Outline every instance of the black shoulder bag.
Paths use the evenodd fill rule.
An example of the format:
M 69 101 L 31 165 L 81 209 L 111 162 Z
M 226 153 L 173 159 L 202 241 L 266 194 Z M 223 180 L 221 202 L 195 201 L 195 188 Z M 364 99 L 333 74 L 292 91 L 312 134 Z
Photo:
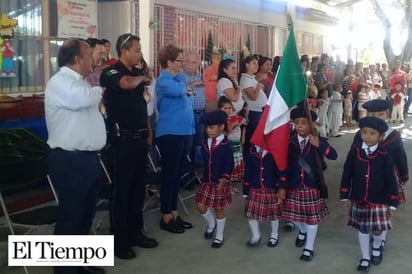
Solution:
M 325 180 L 322 169 L 320 155 L 317 149 L 314 149 L 314 153 L 316 161 L 317 169 L 317 176 L 314 175 L 311 167 L 307 162 L 302 156 L 299 152 L 298 155 L 298 163 L 309 176 L 317 182 L 318 188 L 320 192 L 320 197 L 326 199 L 328 198 L 328 188 L 325 182 Z

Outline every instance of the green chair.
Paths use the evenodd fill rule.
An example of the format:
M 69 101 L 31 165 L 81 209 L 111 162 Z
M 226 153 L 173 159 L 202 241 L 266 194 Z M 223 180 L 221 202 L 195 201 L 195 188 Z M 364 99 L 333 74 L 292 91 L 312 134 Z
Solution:
M 18 193 L 31 188 L 43 179 L 47 178 L 50 187 L 57 202 L 57 196 L 49 176 L 47 175 L 46 160 L 49 148 L 46 142 L 36 136 L 26 129 L 18 128 L 14 129 L 0 129 L 0 201 L 1 207 L 11 234 L 15 234 L 13 224 L 27 225 L 32 227 L 24 234 L 27 234 L 40 225 L 45 224 L 51 224 L 55 222 L 57 213 L 57 204 L 24 210 L 17 213 L 9 214 L 3 197 L 12 193 Z

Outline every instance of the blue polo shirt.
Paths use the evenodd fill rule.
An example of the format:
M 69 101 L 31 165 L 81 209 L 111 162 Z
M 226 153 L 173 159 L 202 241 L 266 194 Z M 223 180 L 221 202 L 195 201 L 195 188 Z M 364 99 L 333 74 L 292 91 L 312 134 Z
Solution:
M 187 86 L 183 80 L 179 75 L 174 76 L 165 70 L 162 70 L 156 82 L 156 90 L 158 114 L 158 119 L 156 129 L 156 138 L 165 135 L 191 135 L 195 134 L 195 122 L 191 97 L 187 95 Z

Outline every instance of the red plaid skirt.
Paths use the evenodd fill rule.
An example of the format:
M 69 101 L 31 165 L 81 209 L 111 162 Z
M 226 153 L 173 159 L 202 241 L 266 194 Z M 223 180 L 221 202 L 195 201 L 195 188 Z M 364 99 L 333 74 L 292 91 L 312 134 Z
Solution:
M 199 203 L 204 205 L 208 208 L 218 209 L 222 209 L 228 207 L 232 202 L 231 186 L 230 183 L 226 183 L 222 190 L 217 191 L 217 185 L 219 184 L 213 183 L 202 183 L 197 194 L 195 198 L 196 203 Z
M 320 221 L 326 217 L 329 213 L 325 200 L 320 198 L 319 189 L 303 188 L 299 188 L 297 189 L 288 191 L 285 199 L 281 218 L 285 219 L 290 221 L 301 222 L 312 225 L 320 223 Z
M 370 232 L 377 231 L 387 230 L 391 228 L 391 225 L 388 214 L 389 213 L 388 206 L 383 204 L 373 204 L 361 201 L 352 201 L 352 205 L 349 214 L 349 219 L 348 224 L 358 229 L 364 233 Z
M 250 189 L 248 196 L 246 199 L 245 210 L 247 218 L 258 220 L 259 221 L 274 220 L 280 217 L 281 213 L 280 205 L 276 205 L 277 198 L 275 189 L 266 189 L 263 188 L 259 189 Z

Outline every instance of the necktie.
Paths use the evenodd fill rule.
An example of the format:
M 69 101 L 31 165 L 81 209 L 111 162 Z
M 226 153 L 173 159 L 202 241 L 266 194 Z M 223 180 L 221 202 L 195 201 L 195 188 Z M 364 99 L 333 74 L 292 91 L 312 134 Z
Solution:
M 216 138 L 213 138 L 211 142 L 211 145 L 210 150 L 213 150 L 216 146 Z
M 303 152 L 306 145 L 306 140 L 304 139 L 300 142 L 300 146 L 301 152 Z
M 369 157 L 372 153 L 371 149 L 369 148 L 371 147 L 367 147 L 366 151 L 367 149 L 367 154 Z

